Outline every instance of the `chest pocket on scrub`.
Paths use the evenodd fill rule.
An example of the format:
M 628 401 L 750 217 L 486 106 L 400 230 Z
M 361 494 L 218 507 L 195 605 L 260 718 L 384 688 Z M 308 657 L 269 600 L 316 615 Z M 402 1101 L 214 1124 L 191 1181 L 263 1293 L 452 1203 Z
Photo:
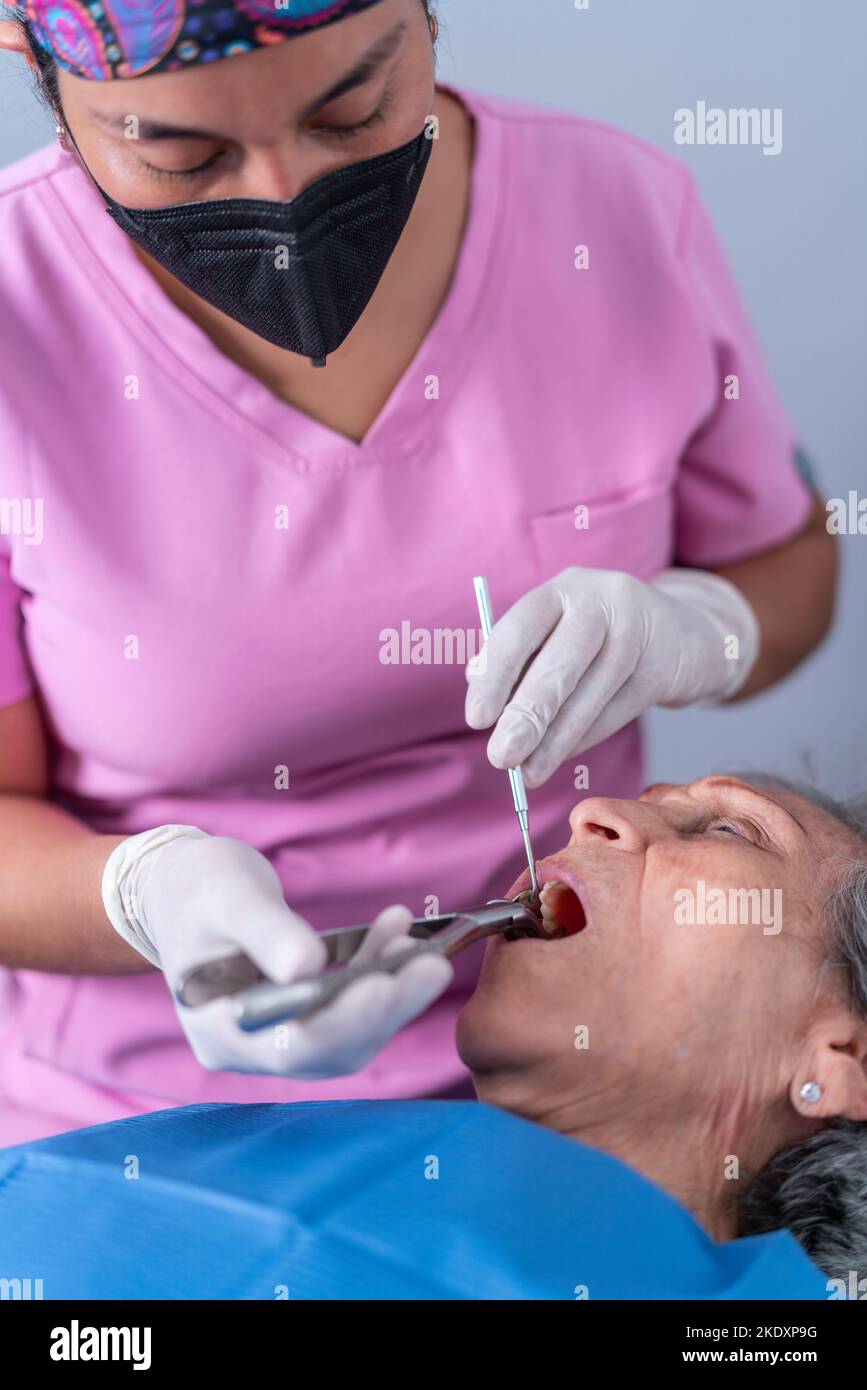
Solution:
M 645 581 L 672 563 L 674 547 L 674 494 L 668 486 L 638 498 L 621 494 L 528 517 L 527 524 L 539 583 L 549 580 L 566 567 L 576 565 L 585 567 L 625 571 Z

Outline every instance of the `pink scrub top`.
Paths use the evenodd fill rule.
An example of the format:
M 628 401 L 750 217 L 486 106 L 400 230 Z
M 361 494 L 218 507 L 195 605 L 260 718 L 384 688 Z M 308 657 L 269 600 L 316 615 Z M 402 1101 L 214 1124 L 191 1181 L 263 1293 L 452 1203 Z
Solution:
M 778 401 L 716 237 L 686 169 L 675 159 L 600 123 L 454 88 L 476 119 L 476 146 L 469 222 L 450 290 L 431 330 L 360 445 L 291 407 L 224 355 L 155 283 L 71 156 L 47 147 L 0 174 L 0 241 L 4 256 L 0 352 L 0 704 L 38 692 L 50 732 L 53 799 L 96 830 L 117 835 L 177 821 L 250 842 L 276 865 L 289 904 L 320 928 L 367 920 L 388 902 L 406 902 L 416 913 L 478 903 L 503 893 L 524 862 L 505 775 L 486 763 L 486 736 L 464 726 L 465 659 L 479 639 L 472 576 L 488 575 L 496 614 L 568 565 L 622 569 L 647 579 L 674 561 L 712 568 L 786 541 L 806 523 L 812 497 L 794 467 L 795 437 Z M 318 1083 L 202 1070 L 187 1045 L 161 974 L 105 978 L 0 971 L 0 1144 L 179 1103 L 433 1096 L 467 1078 L 454 1046 L 455 1018 L 473 988 L 481 951 L 458 957 L 455 986 L 359 1073 Z M 583 757 L 591 793 L 633 798 L 643 786 L 640 728 L 633 724 Z M 537 854 L 563 846 L 581 775 L 571 761 L 530 798 Z

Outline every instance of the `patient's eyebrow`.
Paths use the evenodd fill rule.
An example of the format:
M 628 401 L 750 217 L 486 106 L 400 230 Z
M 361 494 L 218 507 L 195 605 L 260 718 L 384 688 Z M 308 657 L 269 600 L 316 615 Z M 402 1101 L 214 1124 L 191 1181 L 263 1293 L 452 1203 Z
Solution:
M 722 785 L 731 789 L 742 791 L 746 790 L 756 798 L 784 813 L 789 819 L 795 823 L 803 834 L 807 836 L 807 831 L 797 816 L 781 803 L 760 791 L 748 783 L 734 778 L 720 777 L 713 779 L 714 785 Z
M 297 117 L 301 122 L 315 111 L 371 80 L 398 48 L 408 27 L 406 20 L 401 20 L 366 51 L 352 68 L 326 91 L 322 93 L 306 105 Z M 148 141 L 180 139 L 214 139 L 227 138 L 217 132 L 145 120 L 138 124 L 138 138 Z M 89 108 L 86 113 L 89 118 L 106 129 L 115 132 L 123 131 L 129 119 L 129 114 L 113 115 Z

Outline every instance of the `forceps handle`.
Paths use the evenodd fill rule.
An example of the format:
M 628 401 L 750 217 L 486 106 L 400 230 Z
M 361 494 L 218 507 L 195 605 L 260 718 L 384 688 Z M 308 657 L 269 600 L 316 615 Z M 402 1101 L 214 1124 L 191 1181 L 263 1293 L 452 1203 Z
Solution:
M 490 935 L 511 930 L 533 930 L 536 919 L 521 901 L 496 899 L 468 913 L 441 914 L 435 917 L 413 919 L 410 933 L 415 939 L 412 945 L 391 956 L 281 985 L 265 979 L 248 957 L 238 954 L 207 963 L 191 972 L 182 981 L 174 996 L 180 1004 L 195 1007 L 218 997 L 232 996 L 239 1028 L 251 1032 L 280 1021 L 307 1016 L 326 1005 L 355 980 L 376 973 L 397 973 L 406 963 L 428 952 L 448 957 Z M 321 934 L 327 941 L 329 963 L 341 962 L 361 944 L 370 927 L 332 929 Z
M 436 918 L 414 919 L 413 933 L 419 938 L 413 945 L 387 958 L 380 958 L 359 966 L 350 965 L 338 971 L 301 980 L 285 985 L 269 982 L 259 983 L 235 995 L 236 1020 L 242 1031 L 255 1031 L 277 1022 L 306 1016 L 330 1002 L 353 981 L 377 973 L 396 973 L 407 963 L 428 952 L 448 957 L 491 935 L 512 930 L 534 930 L 538 919 L 520 900 L 496 899 L 468 913 L 444 914 Z M 337 929 L 335 935 L 346 935 L 346 929 Z
M 253 1032 L 281 1021 L 305 1017 L 328 1004 L 353 982 L 373 974 L 394 974 L 411 960 L 417 959 L 422 953 L 445 954 L 432 938 L 428 941 L 421 940 L 390 957 L 359 966 L 346 966 L 329 974 L 303 979 L 287 985 L 264 981 L 237 993 L 234 997 L 237 1024 L 244 1032 Z
M 237 952 L 202 963 L 185 973 L 175 991 L 175 997 L 179 1003 L 189 1007 L 197 1007 L 223 996 L 237 994 L 246 989 L 266 982 L 267 978 L 244 952 Z M 341 965 L 350 960 L 363 943 L 370 929 L 367 924 L 362 926 L 328 929 L 317 934 L 326 947 L 326 965 Z M 409 934 L 425 941 L 433 930 L 451 924 L 459 914 L 439 914 L 432 918 L 412 918 Z

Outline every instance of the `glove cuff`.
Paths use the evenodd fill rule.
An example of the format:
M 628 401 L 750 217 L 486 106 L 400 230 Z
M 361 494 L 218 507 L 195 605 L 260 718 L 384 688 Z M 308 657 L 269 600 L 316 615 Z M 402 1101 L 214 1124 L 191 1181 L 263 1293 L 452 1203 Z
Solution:
M 652 581 L 652 585 L 670 597 L 687 605 L 710 623 L 720 635 L 720 661 L 708 667 L 708 686 L 692 701 L 678 702 L 716 705 L 731 699 L 745 684 L 758 658 L 761 645 L 761 631 L 754 610 L 741 592 L 733 583 L 709 571 L 684 568 L 672 568 L 662 572 Z
M 102 899 L 107 916 L 117 933 L 158 969 L 162 968 L 158 950 L 144 927 L 140 910 L 139 870 L 142 859 L 152 851 L 181 837 L 208 838 L 207 833 L 193 826 L 168 824 L 126 838 L 113 850 L 106 863 L 102 879 Z

